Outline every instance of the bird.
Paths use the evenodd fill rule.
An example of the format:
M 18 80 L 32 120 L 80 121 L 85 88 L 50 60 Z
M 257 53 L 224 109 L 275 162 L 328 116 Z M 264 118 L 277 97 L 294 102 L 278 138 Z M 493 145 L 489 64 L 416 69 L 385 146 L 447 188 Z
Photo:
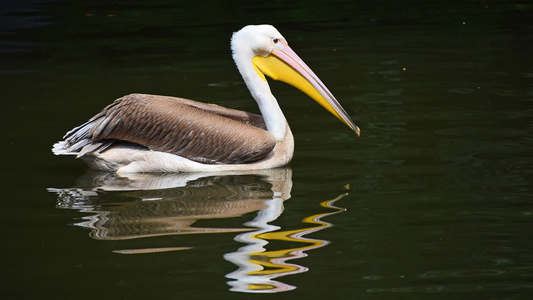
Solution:
M 52 152 L 56 155 L 73 155 L 84 160 L 90 168 L 120 173 L 211 172 L 245 171 L 276 168 L 289 164 L 294 154 L 294 138 L 283 112 L 271 91 L 265 75 L 272 79 L 287 83 L 302 91 L 339 119 L 359 136 L 360 130 L 337 100 L 317 76 L 289 46 L 287 41 L 273 25 L 247 25 L 231 36 L 232 57 L 246 85 L 259 108 L 260 115 L 207 103 L 175 97 L 145 94 L 130 94 L 116 100 L 85 123 L 67 132 L 62 140 L 53 145 Z

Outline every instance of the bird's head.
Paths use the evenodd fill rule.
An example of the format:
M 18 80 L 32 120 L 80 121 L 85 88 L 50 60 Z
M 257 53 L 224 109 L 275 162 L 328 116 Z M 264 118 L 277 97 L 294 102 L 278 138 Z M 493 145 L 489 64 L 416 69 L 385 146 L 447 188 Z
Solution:
M 299 89 L 317 102 L 358 134 L 360 134 L 360 130 L 354 123 L 344 109 L 318 77 L 289 46 L 286 40 L 277 29 L 270 25 L 249 25 L 234 33 L 231 44 L 234 59 L 240 69 L 240 64 L 252 65 L 255 72 L 260 79 L 266 82 L 265 75 L 275 80 L 279 80 L 289 84 Z

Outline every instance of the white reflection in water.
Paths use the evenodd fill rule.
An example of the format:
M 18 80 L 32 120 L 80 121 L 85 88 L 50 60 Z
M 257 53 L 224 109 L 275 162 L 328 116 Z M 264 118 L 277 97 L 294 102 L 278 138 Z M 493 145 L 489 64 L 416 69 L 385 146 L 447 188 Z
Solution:
M 273 279 L 284 276 L 307 272 L 308 268 L 288 261 L 308 256 L 305 251 L 325 246 L 329 241 L 304 237 L 311 233 L 330 227 L 330 223 L 322 221 L 323 217 L 344 211 L 343 209 L 335 207 L 333 203 L 347 194 L 322 202 L 320 206 L 329 208 L 328 212 L 312 215 L 303 219 L 304 228 L 295 230 L 284 230 L 280 227 L 270 224 L 282 214 L 285 200 L 289 199 L 292 186 L 292 172 L 290 167 L 272 170 L 263 170 L 251 173 L 211 174 L 142 174 L 118 175 L 113 173 L 91 172 L 78 179 L 78 187 L 63 189 L 52 188 L 48 190 L 59 194 L 57 208 L 75 209 L 92 214 L 75 225 L 90 229 L 92 238 L 100 240 L 120 240 L 170 235 L 239 232 L 234 241 L 246 244 L 235 251 L 225 254 L 224 258 L 236 265 L 238 269 L 226 275 L 232 291 L 273 293 L 292 290 L 296 287 Z M 199 220 L 207 220 L 237 217 L 256 211 L 256 216 L 239 228 L 209 227 L 198 227 L 192 225 Z M 180 246 L 136 249 L 117 249 L 112 252 L 123 254 L 144 254 L 192 249 Z M 273 240 L 302 246 L 271 251 L 267 249 Z

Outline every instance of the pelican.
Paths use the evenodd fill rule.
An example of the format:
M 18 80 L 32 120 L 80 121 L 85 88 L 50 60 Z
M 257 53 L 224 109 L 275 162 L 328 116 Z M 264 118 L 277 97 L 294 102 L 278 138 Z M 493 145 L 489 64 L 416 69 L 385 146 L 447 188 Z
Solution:
M 52 150 L 55 155 L 73 155 L 82 159 L 92 168 L 120 173 L 165 172 L 215 172 L 244 171 L 275 168 L 286 165 L 292 160 L 294 149 L 294 139 L 288 124 L 276 99 L 271 92 L 265 76 L 285 82 L 299 89 L 321 105 L 359 135 L 360 130 L 328 89 L 314 73 L 289 46 L 285 38 L 272 25 L 249 25 L 234 33 L 231 39 L 231 48 L 234 61 L 252 96 L 258 104 L 261 115 L 181 98 L 143 94 L 130 94 L 116 100 L 85 123 L 67 132 L 62 141 L 55 143 Z

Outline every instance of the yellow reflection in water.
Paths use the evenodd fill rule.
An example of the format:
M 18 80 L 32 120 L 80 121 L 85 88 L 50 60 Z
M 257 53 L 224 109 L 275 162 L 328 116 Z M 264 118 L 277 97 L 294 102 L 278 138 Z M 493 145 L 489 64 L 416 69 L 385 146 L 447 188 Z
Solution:
M 240 248 L 237 252 L 225 254 L 225 258 L 239 266 L 238 270 L 227 275 L 228 278 L 237 279 L 227 283 L 232 286 L 232 291 L 249 292 L 278 292 L 291 290 L 296 287 L 272 279 L 274 278 L 306 272 L 309 268 L 293 263 L 288 263 L 287 261 L 308 256 L 304 251 L 315 249 L 330 243 L 326 240 L 308 238 L 304 236 L 332 226 L 333 225 L 321 219 L 327 216 L 345 211 L 345 209 L 334 206 L 335 202 L 347 195 L 347 193 L 319 204 L 323 207 L 335 209 L 334 211 L 312 215 L 303 219 L 303 223 L 318 225 L 295 230 L 276 231 L 279 227 L 268 224 L 271 220 L 258 218 L 248 224 L 258 227 L 257 231 L 238 235 L 236 240 L 245 242 L 249 245 Z M 268 251 L 264 247 L 274 240 L 304 244 L 304 246 Z
M 261 260 L 253 259 L 249 262 L 271 269 L 250 272 L 251 275 L 274 274 L 280 275 L 292 272 L 298 270 L 302 270 L 299 266 L 287 264 L 284 262 L 290 259 L 297 258 L 305 256 L 304 251 L 318 248 L 326 245 L 330 242 L 326 240 L 304 238 L 305 235 L 333 226 L 329 223 L 321 220 L 320 218 L 345 211 L 344 209 L 333 206 L 333 203 L 347 195 L 347 193 L 330 200 L 325 201 L 319 204 L 324 207 L 334 208 L 337 211 L 313 215 L 305 218 L 301 222 L 306 223 L 315 224 L 319 226 L 305 228 L 296 230 L 273 232 L 257 234 L 252 236 L 252 238 L 267 240 L 277 240 L 309 244 L 310 245 L 294 248 L 285 249 L 274 251 L 267 251 L 259 253 L 249 253 L 253 257 L 260 256 L 267 259 Z

